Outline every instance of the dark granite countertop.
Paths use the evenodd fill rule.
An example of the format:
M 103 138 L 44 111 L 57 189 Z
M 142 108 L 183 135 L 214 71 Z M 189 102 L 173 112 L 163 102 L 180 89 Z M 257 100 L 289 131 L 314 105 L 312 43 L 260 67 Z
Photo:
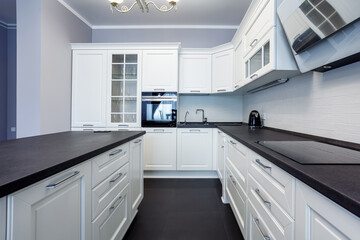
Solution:
M 145 134 L 143 131 L 117 131 L 115 132 L 98 133 L 90 132 L 65 132 L 25 138 L 0 142 L 0 197 L 2 197 L 35 183 L 87 160 L 93 157 Z
M 267 128 L 250 130 L 247 125 L 241 126 L 218 126 L 218 128 L 231 137 L 238 141 L 292 175 L 330 199 L 360 218 L 360 165 L 302 165 L 271 150 L 256 143 L 256 141 L 296 141 L 313 140 L 337 145 L 360 151 L 360 144 L 345 142 L 308 135 Z

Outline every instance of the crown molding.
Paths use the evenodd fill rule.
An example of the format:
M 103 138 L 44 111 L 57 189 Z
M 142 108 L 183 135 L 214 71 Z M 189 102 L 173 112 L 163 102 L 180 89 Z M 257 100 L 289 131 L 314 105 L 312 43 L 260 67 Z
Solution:
M 91 22 L 89 22 L 75 10 L 65 2 L 62 0 L 56 0 L 61 4 L 77 17 L 82 21 L 88 26 L 92 29 L 93 29 L 93 26 L 89 23 Z
M 15 29 L 16 29 L 16 24 L 8 24 L 0 20 L 0 27 L 1 27 L 12 30 Z
M 233 29 L 235 30 L 239 27 L 236 25 L 94 25 L 93 24 L 92 29 L 101 30 L 101 29 L 106 30 L 127 29 Z

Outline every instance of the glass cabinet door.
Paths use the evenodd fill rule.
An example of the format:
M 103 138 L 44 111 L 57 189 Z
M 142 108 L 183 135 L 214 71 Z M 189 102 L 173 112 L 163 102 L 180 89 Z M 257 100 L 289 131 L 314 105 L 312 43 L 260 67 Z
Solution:
M 111 108 L 110 125 L 122 127 L 123 126 L 129 126 L 133 125 L 137 123 L 138 114 L 138 101 L 140 100 L 138 97 L 139 86 L 138 84 L 139 80 L 138 75 L 138 54 L 112 54 L 111 57 L 111 103 L 110 101 Z

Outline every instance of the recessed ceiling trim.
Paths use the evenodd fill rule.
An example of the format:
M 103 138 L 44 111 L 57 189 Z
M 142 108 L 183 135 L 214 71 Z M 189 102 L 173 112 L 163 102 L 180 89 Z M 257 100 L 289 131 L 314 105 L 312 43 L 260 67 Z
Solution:
M 236 29 L 239 27 L 235 25 L 95 25 L 91 27 L 93 28 L 91 29 Z
M 8 24 L 0 20 L 0 27 L 2 27 L 8 29 L 16 29 L 16 24 Z
M 82 16 L 70 6 L 65 2 L 62 0 L 58 0 L 59 4 L 60 3 L 71 12 L 82 21 L 88 26 L 91 28 L 93 28 L 93 26 Z

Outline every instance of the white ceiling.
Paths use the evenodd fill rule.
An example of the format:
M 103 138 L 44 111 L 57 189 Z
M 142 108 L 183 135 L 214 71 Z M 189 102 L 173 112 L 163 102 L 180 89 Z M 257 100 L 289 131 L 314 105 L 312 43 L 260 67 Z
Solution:
M 179 0 L 177 12 L 162 13 L 158 11 L 152 5 L 148 5 L 150 9 L 149 13 L 142 13 L 137 4 L 129 13 L 119 13 L 115 11 L 113 14 L 110 10 L 110 5 L 108 0 L 58 0 L 63 2 L 76 12 L 91 26 L 95 28 L 110 27 L 124 27 L 147 26 L 166 26 L 174 27 L 174 25 L 182 27 L 184 26 L 199 27 L 214 27 L 222 28 L 238 26 L 239 25 L 252 0 Z M 167 0 L 152 0 L 160 6 L 168 3 Z M 124 4 L 129 7 L 135 0 L 124 0 Z

